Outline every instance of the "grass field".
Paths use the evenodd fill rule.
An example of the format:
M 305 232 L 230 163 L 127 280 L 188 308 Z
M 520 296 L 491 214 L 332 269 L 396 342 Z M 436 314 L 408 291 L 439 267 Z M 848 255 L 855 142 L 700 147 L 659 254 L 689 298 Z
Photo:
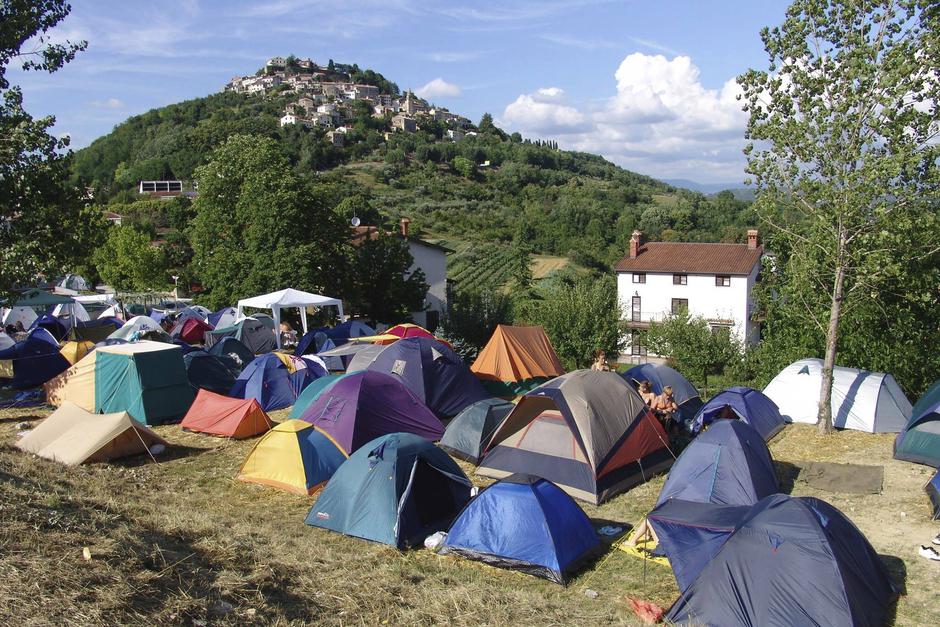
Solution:
M 669 569 L 612 550 L 564 588 L 543 580 L 421 550 L 405 552 L 307 527 L 302 521 L 314 499 L 232 480 L 254 441 L 237 442 L 184 433 L 175 425 L 156 429 L 174 445 L 156 464 L 145 458 L 70 468 L 26 455 L 13 448 L 19 422 L 44 418 L 48 408 L 0 411 L 0 598 L 0 624 L 336 624 L 587 625 L 636 623 L 625 598 L 629 595 L 668 606 L 678 593 Z M 843 510 L 869 538 L 906 592 L 896 606 L 897 625 L 940 625 L 937 589 L 940 566 L 917 556 L 917 547 L 940 531 L 940 525 L 930 522 L 923 487 L 931 469 L 891 460 L 891 436 L 844 432 L 822 439 L 808 426 L 789 426 L 771 444 L 785 488 L 790 489 L 793 464 L 808 459 L 884 465 L 885 482 L 882 494 L 861 497 L 812 491 L 796 482 L 792 493 L 820 496 Z M 664 479 L 657 478 L 599 507 L 584 507 L 598 527 L 611 521 L 623 526 L 636 524 L 653 503 Z M 82 556 L 86 546 L 92 559 Z

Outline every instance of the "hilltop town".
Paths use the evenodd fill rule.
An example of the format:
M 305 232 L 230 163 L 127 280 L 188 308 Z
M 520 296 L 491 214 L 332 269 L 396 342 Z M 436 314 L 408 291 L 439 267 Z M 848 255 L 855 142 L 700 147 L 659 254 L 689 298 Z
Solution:
M 446 138 L 456 141 L 477 133 L 467 130 L 472 124 L 468 118 L 452 113 L 445 108 L 432 105 L 409 90 L 402 96 L 397 86 L 370 70 L 360 71 L 357 65 L 338 64 L 331 61 L 325 66 L 321 66 L 311 59 L 299 59 L 293 56 L 283 57 L 278 56 L 268 59 L 263 68 L 253 75 L 233 77 L 222 90 L 258 96 L 293 94 L 297 99 L 285 106 L 280 122 L 281 126 L 300 125 L 306 128 L 330 128 L 325 137 L 334 145 L 344 145 L 347 130 L 346 121 L 354 116 L 356 103 L 362 103 L 371 108 L 373 117 L 386 120 L 389 131 L 413 133 L 420 129 L 423 118 L 447 125 Z

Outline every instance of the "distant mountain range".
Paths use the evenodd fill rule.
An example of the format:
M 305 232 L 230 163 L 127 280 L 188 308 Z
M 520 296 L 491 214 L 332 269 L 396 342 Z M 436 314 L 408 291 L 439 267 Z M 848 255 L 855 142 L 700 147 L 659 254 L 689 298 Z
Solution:
M 664 182 L 675 187 L 687 189 L 709 195 L 718 193 L 727 190 L 732 192 L 738 200 L 753 200 L 754 196 L 754 192 L 751 188 L 745 187 L 741 182 L 725 183 L 701 183 L 686 179 L 663 179 Z

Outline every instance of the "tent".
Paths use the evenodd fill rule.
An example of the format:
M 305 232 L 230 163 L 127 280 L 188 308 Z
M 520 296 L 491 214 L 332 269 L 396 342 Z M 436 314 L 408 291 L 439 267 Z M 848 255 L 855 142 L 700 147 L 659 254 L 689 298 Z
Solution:
M 242 481 L 261 484 L 300 494 L 312 495 L 322 488 L 346 459 L 346 455 L 328 437 L 308 423 L 297 420 L 288 420 L 274 426 L 256 444 L 247 457 L 237 476 Z
M 50 312 L 53 317 L 67 320 L 69 326 L 79 321 L 84 322 L 90 321 L 91 317 L 85 308 L 81 303 L 76 301 L 72 303 L 62 303 L 54 306 Z
M 940 471 L 937 471 L 924 487 L 929 497 L 931 504 L 931 511 L 932 519 L 935 520 L 940 519 Z
M 319 345 L 314 346 L 315 337 L 317 333 L 322 333 L 336 346 L 344 345 L 353 339 L 374 335 L 375 330 L 362 322 L 357 320 L 350 320 L 333 327 L 320 327 L 307 331 L 300 339 L 294 354 L 305 354 L 309 352 L 319 352 L 325 349 Z
M 277 348 L 277 335 L 274 330 L 273 319 L 267 316 L 263 317 L 259 315 L 243 319 L 231 327 L 219 328 L 204 333 L 204 342 L 207 348 L 211 348 L 217 343 L 226 338 L 232 337 L 238 340 L 251 351 L 253 355 L 270 353 Z
M 698 433 L 718 418 L 734 418 L 746 422 L 757 431 L 767 442 L 782 429 L 786 424 L 775 403 L 760 391 L 747 387 L 735 386 L 722 391 L 713 397 L 700 408 L 693 419 L 691 425 L 693 432 Z
M 30 307 L 21 307 L 15 306 L 13 307 L 0 309 L 1 316 L 0 320 L 4 326 L 15 326 L 18 322 L 22 323 L 23 329 L 28 329 L 38 317 L 37 313 Z
M 225 337 L 207 349 L 209 353 L 218 356 L 225 356 L 231 359 L 236 365 L 240 372 L 250 363 L 254 360 L 255 356 L 246 346 L 234 337 Z
M 38 328 L 30 331 L 23 340 L 4 350 L 0 351 L 0 362 L 5 361 L 12 362 L 12 378 L 10 385 L 14 388 L 21 389 L 33 387 L 44 384 L 64 371 L 69 367 L 69 363 L 65 357 L 60 354 L 58 342 L 44 329 Z
M 60 352 L 71 365 L 73 365 L 82 359 L 86 354 L 94 349 L 94 343 L 86 340 L 84 341 L 68 341 L 61 347 Z
M 576 498 L 598 504 L 646 480 L 669 467 L 673 460 L 665 432 L 635 391 L 623 378 L 612 372 L 577 370 L 551 380 L 523 396 L 495 432 L 476 473 L 500 479 L 514 473 L 532 474 L 550 480 Z
M 496 396 L 513 396 L 527 392 L 547 380 L 560 375 L 565 372 L 549 339 L 541 326 L 520 326 L 498 325 L 491 338 L 479 354 L 471 367 L 471 371 L 482 380 L 486 389 Z
M 274 425 L 255 399 L 244 400 L 231 398 L 203 389 L 198 392 L 195 400 L 181 422 L 181 427 L 186 430 L 237 439 L 247 438 L 265 433 Z
M 299 308 L 301 312 L 301 322 L 304 333 L 308 330 L 306 311 L 308 307 L 324 307 L 329 306 L 338 308 L 338 319 L 343 320 L 343 313 L 342 300 L 287 288 L 279 291 L 238 301 L 237 308 L 239 318 L 243 316 L 245 308 L 268 309 L 272 310 L 276 330 L 278 328 L 281 318 L 281 309 Z M 276 337 L 277 347 L 281 347 L 279 333 Z
M 436 446 L 417 435 L 406 433 L 393 433 L 373 439 L 351 456 L 335 473 L 307 515 L 305 522 L 309 525 L 401 548 L 420 544 L 429 533 L 445 529 L 470 499 L 470 482 L 455 462 Z
M 4 332 L 0 330 L 0 351 L 4 350 L 11 347 L 15 345 L 15 341 L 8 335 Z
M 56 287 L 66 290 L 73 291 L 87 291 L 92 289 L 84 277 L 76 274 L 67 274 L 57 283 Z
M 178 346 L 156 342 L 143 341 L 139 342 L 98 347 L 73 366 L 44 386 L 48 401 L 55 406 L 70 401 L 87 411 L 100 412 L 115 412 L 126 411 L 137 420 L 148 425 L 177 421 L 185 414 L 192 402 L 194 394 L 187 379 L 182 352 Z
M 681 419 L 685 422 L 691 421 L 702 404 L 699 393 L 693 385 L 681 373 L 666 365 L 648 363 L 634 366 L 621 375 L 636 387 L 644 380 L 650 381 L 653 392 L 658 395 L 662 393 L 664 387 L 671 386 L 673 391 L 673 396 L 678 406 Z
M 680 455 L 673 465 L 657 500 L 657 506 L 669 499 L 679 499 L 687 501 L 725 505 L 752 505 L 761 499 L 780 490 L 770 453 L 761 435 L 745 422 L 738 420 L 716 420 L 709 429 L 694 439 Z
M 300 394 L 293 405 L 289 414 L 289 419 L 300 419 L 307 407 L 335 382 L 346 375 L 330 374 L 319 378 L 309 384 Z
M 893 377 L 889 374 L 871 372 L 836 366 L 833 370 L 833 383 L 831 407 L 833 427 L 844 429 L 853 429 L 868 432 L 900 432 L 910 418 L 912 406 Z M 764 389 L 764 394 L 776 403 L 782 416 L 789 422 L 817 423 L 823 360 L 813 358 L 796 361 L 782 370 Z
M 57 341 L 62 341 L 66 336 L 68 331 L 65 325 L 57 318 L 49 314 L 43 314 L 36 319 L 30 326 L 30 330 L 38 328 L 46 329 Z
M 312 361 L 277 353 L 269 353 L 255 358 L 239 375 L 228 395 L 235 398 L 255 398 L 266 412 L 288 407 L 293 404 L 302 390 L 312 381 L 328 373 L 323 368 Z
M 374 360 L 387 346 L 387 345 L 352 342 L 338 348 L 324 352 L 322 357 L 343 356 L 351 355 L 351 358 L 346 368 L 346 372 L 354 372 L 366 369 Z
M 323 393 L 307 407 L 302 416 L 302 420 L 312 423 L 330 436 L 348 455 L 374 438 L 393 432 L 408 432 L 432 441 L 440 439 L 444 431 L 443 425 L 416 395 L 395 378 L 378 372 L 364 371 L 340 377 Z
M 466 506 L 451 526 L 441 551 L 480 561 L 499 567 L 517 570 L 562 584 L 601 549 L 601 543 L 588 517 L 569 495 L 546 479 L 525 475 L 512 475 L 486 488 Z
M 80 321 L 71 327 L 69 333 L 69 337 L 74 340 L 81 341 L 86 340 L 95 343 L 108 339 L 110 335 L 122 327 L 124 323 L 119 318 L 104 316 L 92 321 L 84 322 Z
M 511 403 L 497 398 L 479 400 L 467 407 L 449 422 L 441 439 L 439 446 L 454 457 L 475 464 L 479 464 L 484 451 L 497 427 L 515 406 Z
M 129 341 L 134 341 L 139 335 L 149 331 L 163 331 L 159 323 L 147 316 L 136 316 L 131 318 L 122 326 L 113 332 L 107 337 L 110 339 L 121 339 Z
M 76 301 L 68 296 L 54 294 L 37 288 L 32 288 L 23 291 L 15 300 L 13 304 L 14 307 L 20 307 L 41 308 L 46 309 L 61 304 L 70 304 Z
M 753 506 L 713 557 L 705 565 L 664 617 L 667 622 L 715 625 L 750 624 L 773 625 L 884 625 L 890 621 L 890 604 L 897 592 L 883 563 L 864 535 L 838 509 L 819 499 L 778 494 L 766 498 Z
M 935 467 L 940 467 L 940 379 L 917 401 L 912 410 L 910 419 L 895 440 L 894 449 L 894 455 L 896 459 L 929 465 Z
M 184 353 L 183 359 L 186 370 L 187 378 L 191 386 L 197 390 L 207 390 L 219 394 L 227 394 L 242 371 L 233 360 L 226 356 L 214 355 L 204 351 L 197 349 Z
M 434 339 L 422 337 L 415 337 L 400 340 L 386 347 L 364 369 L 390 375 L 400 380 L 440 418 L 452 417 L 473 403 L 490 397 L 479 381 L 474 377 L 461 358 L 448 346 Z M 353 361 L 358 361 L 359 353 Z
M 234 325 L 237 321 L 237 310 L 233 307 L 225 307 L 209 314 L 207 317 L 207 322 L 215 328 L 225 328 Z
M 132 418 L 127 412 L 122 412 L 103 414 L 91 413 L 74 404 L 66 402 L 19 440 L 16 444 L 17 448 L 44 458 L 68 465 L 105 461 L 127 456 L 148 453 L 151 446 L 158 443 L 168 447 L 167 442 Z
M 201 318 L 190 316 L 177 322 L 171 333 L 171 337 L 178 338 L 190 344 L 203 344 L 205 332 L 213 330 L 213 327 L 205 322 Z

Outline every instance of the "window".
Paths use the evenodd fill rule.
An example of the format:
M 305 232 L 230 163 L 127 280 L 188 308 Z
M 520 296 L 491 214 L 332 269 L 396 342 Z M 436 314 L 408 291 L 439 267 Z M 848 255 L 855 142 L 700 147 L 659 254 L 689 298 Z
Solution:
M 638 284 L 646 284 L 646 273 L 632 273 L 632 282 Z
M 687 274 L 673 274 L 673 285 L 687 285 Z
M 638 294 L 632 297 L 631 312 L 631 321 L 635 322 L 639 322 L 641 319 L 641 298 Z
M 731 282 L 731 277 L 724 275 L 715 275 L 715 285 L 721 287 L 725 287 L 730 286 Z
M 643 356 L 647 355 L 647 349 L 644 342 L 644 334 L 638 330 L 632 330 L 630 335 L 631 349 L 631 354 L 635 356 Z
M 671 308 L 672 314 L 676 315 L 682 313 L 688 313 L 688 299 L 673 298 L 671 301 Z
M 717 335 L 725 333 L 731 333 L 732 325 L 728 324 L 715 323 L 711 323 L 709 326 L 710 331 L 713 335 Z

